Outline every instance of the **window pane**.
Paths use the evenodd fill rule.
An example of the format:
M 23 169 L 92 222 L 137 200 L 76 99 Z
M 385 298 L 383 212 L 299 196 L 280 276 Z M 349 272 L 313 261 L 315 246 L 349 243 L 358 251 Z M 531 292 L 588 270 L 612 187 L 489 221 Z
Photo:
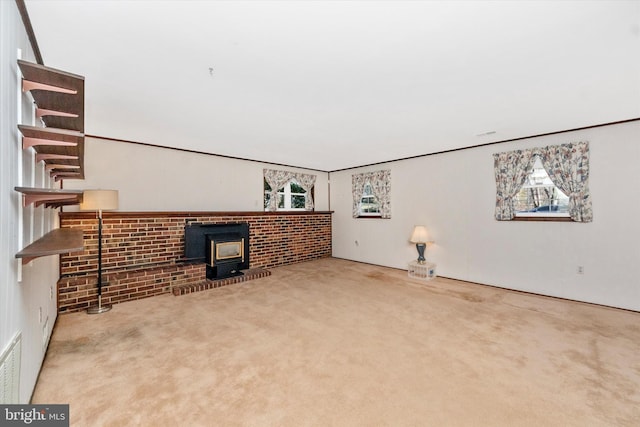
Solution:
M 366 183 L 364 187 L 363 195 L 360 201 L 359 208 L 359 214 L 363 216 L 374 216 L 379 214 L 380 210 L 379 203 L 377 199 L 373 194 L 372 189 L 370 183 Z
M 294 181 L 291 181 L 290 184 L 292 193 L 296 193 L 303 194 L 307 192 L 299 185 Z
M 266 180 L 267 179 L 263 179 L 264 197 L 264 209 L 267 210 L 269 206 L 271 187 Z
M 521 189 L 514 199 L 514 207 L 516 211 L 516 215 L 525 216 L 565 214 L 568 215 L 568 204 L 569 198 L 558 188 L 554 185 L 543 166 L 540 159 L 536 158 L 534 168 Z
M 294 180 L 291 180 L 278 190 L 278 199 L 277 210 L 304 210 L 307 191 Z M 264 209 L 268 211 L 270 196 L 271 198 L 271 188 L 264 178 Z M 311 189 L 312 194 L 313 196 L 313 189 Z
M 292 195 L 292 205 L 291 203 L 292 208 L 296 209 L 300 209 L 305 207 L 305 196 L 303 195 Z

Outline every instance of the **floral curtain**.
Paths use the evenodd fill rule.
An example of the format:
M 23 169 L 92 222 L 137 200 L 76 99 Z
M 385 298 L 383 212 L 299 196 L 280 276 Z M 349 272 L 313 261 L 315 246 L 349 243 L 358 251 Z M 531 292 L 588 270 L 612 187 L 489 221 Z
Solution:
M 540 155 L 544 167 L 552 181 L 559 189 L 569 196 L 569 215 L 575 222 L 591 222 L 593 216 L 590 193 L 588 184 L 589 172 L 589 142 L 578 142 L 553 146 L 548 146 L 540 150 Z
M 271 189 L 269 204 L 267 208 L 268 211 L 277 211 L 278 203 L 278 189 L 282 187 L 291 180 L 291 172 L 279 170 L 263 169 L 264 180 L 265 179 L 269 185 Z
M 357 218 L 359 215 L 359 204 L 363 194 L 365 185 L 367 182 L 366 174 L 353 174 L 352 177 L 352 199 L 353 197 L 352 214 L 353 218 Z
M 589 169 L 589 147 L 588 142 L 579 142 L 524 150 L 518 150 L 494 154 L 494 170 L 496 182 L 496 198 L 495 219 L 500 220 L 511 220 L 515 215 L 513 207 L 513 197 L 519 192 L 527 177 L 531 173 L 536 156 L 540 157 L 546 171 L 554 184 L 569 197 L 569 215 L 575 222 L 592 222 L 592 210 L 590 194 L 588 185 Z
M 359 216 L 359 204 L 363 194 L 365 185 L 370 182 L 373 193 L 380 205 L 381 218 L 391 218 L 391 200 L 390 196 L 391 186 L 391 174 L 390 170 L 381 170 L 373 172 L 357 174 L 352 175 L 352 191 L 353 201 L 352 214 L 355 219 Z
M 305 210 L 310 211 L 314 210 L 314 204 L 311 190 L 315 184 L 316 179 L 316 175 L 305 174 L 280 170 L 263 169 L 263 176 L 271 188 L 268 211 L 277 211 L 278 203 L 278 189 L 281 188 L 294 178 L 306 192 L 305 195 Z
M 505 152 L 494 154 L 494 169 L 496 184 L 496 194 L 495 217 L 498 220 L 510 220 L 514 218 L 515 214 L 513 207 L 513 199 L 524 184 L 528 175 L 532 171 L 534 160 L 534 155 L 532 150 L 514 150 L 516 151 Z
M 314 203 L 311 190 L 314 187 L 316 179 L 316 175 L 305 174 L 299 173 L 294 174 L 294 178 L 305 191 L 305 210 L 310 211 L 314 210 Z

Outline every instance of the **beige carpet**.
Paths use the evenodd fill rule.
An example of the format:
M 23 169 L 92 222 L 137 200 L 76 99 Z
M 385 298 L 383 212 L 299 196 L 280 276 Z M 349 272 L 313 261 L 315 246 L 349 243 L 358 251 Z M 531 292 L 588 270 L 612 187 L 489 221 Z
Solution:
M 32 403 L 70 403 L 71 425 L 82 426 L 516 426 L 640 426 L 640 313 L 636 313 L 520 293 L 443 279 L 427 282 L 409 280 L 403 271 L 332 259 L 321 260 L 272 269 L 272 276 L 232 286 L 176 297 L 168 295 L 116 305 L 112 311 L 95 317 L 80 312 L 59 317 Z

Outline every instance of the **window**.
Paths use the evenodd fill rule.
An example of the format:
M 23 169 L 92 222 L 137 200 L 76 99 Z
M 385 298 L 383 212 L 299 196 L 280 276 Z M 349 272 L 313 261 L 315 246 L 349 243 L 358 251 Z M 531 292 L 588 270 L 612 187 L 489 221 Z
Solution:
M 307 174 L 280 170 L 264 169 L 263 174 L 264 207 L 265 211 L 278 211 L 282 210 L 291 211 L 297 210 L 314 211 L 314 206 L 313 195 L 316 175 Z
M 593 215 L 589 184 L 589 142 L 577 142 L 572 143 L 498 153 L 493 155 L 496 186 L 495 219 L 501 221 L 508 221 L 518 217 L 530 217 L 546 220 L 566 220 L 568 216 L 574 222 L 592 222 Z
M 539 156 L 535 157 L 533 169 L 527 178 L 524 184 L 514 198 L 515 217 L 539 217 L 543 216 L 552 217 L 569 217 L 569 197 L 554 184 L 545 169 Z
M 278 189 L 277 196 L 278 194 L 277 210 L 305 210 L 306 190 L 299 185 L 295 180 L 291 180 L 282 187 Z M 272 192 L 271 187 L 265 179 L 264 182 L 264 205 L 265 211 L 269 211 L 269 205 Z
M 352 185 L 353 207 L 352 213 L 354 218 L 391 218 L 391 205 L 390 200 L 391 178 L 390 170 L 382 170 L 378 171 L 352 175 Z
M 372 216 L 379 217 L 381 216 L 380 209 L 380 205 L 377 199 L 373 193 L 373 190 L 370 182 L 367 182 L 364 187 L 363 195 L 360 200 L 359 207 L 358 216 Z

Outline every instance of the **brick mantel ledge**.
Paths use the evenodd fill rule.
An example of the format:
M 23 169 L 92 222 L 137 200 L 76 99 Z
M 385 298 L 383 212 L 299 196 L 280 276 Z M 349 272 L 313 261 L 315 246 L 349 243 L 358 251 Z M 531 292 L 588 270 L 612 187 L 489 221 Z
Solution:
M 207 216 L 263 216 L 279 216 L 302 215 L 331 215 L 335 211 L 279 211 L 275 212 L 257 211 L 156 211 L 103 211 L 103 218 L 110 217 L 186 217 L 194 216 L 196 217 Z M 59 212 L 60 218 L 76 219 L 85 218 L 95 218 L 97 213 L 88 211 L 79 211 L 75 212 Z

